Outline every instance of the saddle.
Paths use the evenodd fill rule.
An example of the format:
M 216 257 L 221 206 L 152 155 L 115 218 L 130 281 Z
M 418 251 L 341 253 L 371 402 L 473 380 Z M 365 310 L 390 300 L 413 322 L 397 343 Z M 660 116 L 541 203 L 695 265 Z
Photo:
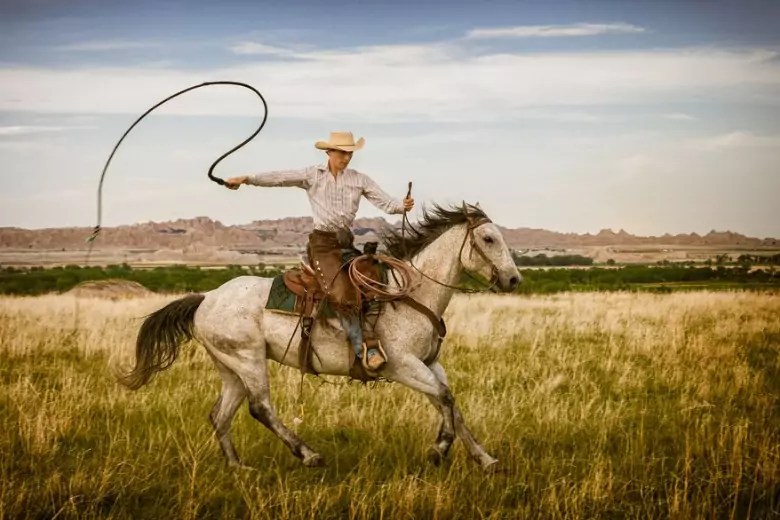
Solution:
M 288 270 L 283 274 L 283 280 L 286 287 L 296 296 L 302 299 L 309 295 L 318 301 L 324 299 L 324 293 L 318 281 L 312 268 L 306 264 L 302 262 L 299 267 Z M 296 306 L 296 312 L 300 309 Z M 295 304 L 300 304 L 297 300 Z
M 308 298 L 311 303 L 317 304 L 324 300 L 326 296 L 318 280 L 312 267 L 302 261 L 298 267 L 287 270 L 282 276 L 284 284 L 296 297 L 295 312 L 300 312 L 305 305 Z M 349 269 L 352 263 L 357 262 L 356 270 L 369 285 L 377 285 L 385 283 L 381 276 L 380 262 L 372 256 L 376 250 L 376 243 L 368 242 L 363 253 L 356 249 L 347 249 L 342 252 L 343 265 L 342 270 Z M 363 288 L 362 293 L 357 284 L 353 282 L 353 286 L 362 306 L 375 300 L 377 293 Z M 360 258 L 363 254 L 368 256 Z
M 281 275 L 284 286 L 294 297 L 293 312 L 301 317 L 302 324 L 301 341 L 299 352 L 299 363 L 302 373 L 316 373 L 311 363 L 311 330 L 317 316 L 333 316 L 335 310 L 330 306 L 331 300 L 327 297 L 318 280 L 312 267 L 302 261 L 298 267 L 287 270 Z M 383 279 L 384 268 L 374 256 L 378 243 L 369 241 L 362 252 L 354 248 L 342 250 L 342 270 L 354 269 L 361 278 L 368 286 L 383 284 L 387 281 Z M 386 355 L 378 339 L 374 337 L 373 330 L 366 330 L 365 316 L 378 309 L 379 303 L 376 299 L 377 294 L 365 286 L 361 287 L 350 278 L 358 299 L 364 340 L 364 359 L 367 348 L 378 348 L 386 359 Z M 365 368 L 359 363 L 355 363 L 356 357 L 351 346 L 348 350 L 350 358 L 350 376 L 365 382 L 376 378 L 368 374 Z M 323 305 L 325 312 L 318 312 Z

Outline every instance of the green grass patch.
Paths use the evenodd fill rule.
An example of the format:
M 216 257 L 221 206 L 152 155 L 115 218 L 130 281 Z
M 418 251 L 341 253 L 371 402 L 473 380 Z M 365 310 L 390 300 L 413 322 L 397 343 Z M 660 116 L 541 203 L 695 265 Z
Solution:
M 690 266 L 626 266 L 614 268 L 593 267 L 581 268 L 556 267 L 548 269 L 520 269 L 525 281 L 517 290 L 517 294 L 552 294 L 564 292 L 618 291 L 641 291 L 662 292 L 708 290 L 744 290 L 775 291 L 780 289 L 780 272 L 772 268 L 753 270 L 737 267 L 706 267 Z M 155 292 L 172 293 L 201 292 L 211 290 L 238 276 L 249 275 L 272 277 L 283 272 L 275 267 L 251 267 L 231 266 L 219 269 L 205 269 L 187 266 L 158 267 L 153 269 L 134 269 L 127 265 L 104 267 L 87 267 L 71 266 L 46 269 L 40 268 L 19 269 L 15 268 L 0 269 L 0 294 L 15 295 L 35 295 L 66 292 L 82 282 L 94 280 L 120 279 L 134 281 Z M 480 288 L 479 284 L 465 275 L 461 281 L 463 287 Z

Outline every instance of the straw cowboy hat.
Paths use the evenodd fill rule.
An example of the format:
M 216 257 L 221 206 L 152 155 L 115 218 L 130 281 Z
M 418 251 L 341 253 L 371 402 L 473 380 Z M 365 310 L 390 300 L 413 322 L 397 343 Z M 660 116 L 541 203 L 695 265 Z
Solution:
M 331 132 L 330 137 L 328 141 L 318 141 L 314 144 L 316 148 L 322 150 L 329 150 L 334 149 L 349 152 L 359 150 L 364 147 L 365 141 L 362 137 L 356 142 L 351 132 Z

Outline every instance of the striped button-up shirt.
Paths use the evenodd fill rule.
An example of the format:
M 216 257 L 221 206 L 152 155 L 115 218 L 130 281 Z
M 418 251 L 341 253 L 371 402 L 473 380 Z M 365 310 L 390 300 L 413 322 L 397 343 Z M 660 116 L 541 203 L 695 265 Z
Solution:
M 365 197 L 376 207 L 388 214 L 403 214 L 403 205 L 401 201 L 388 195 L 370 177 L 353 169 L 348 168 L 338 174 L 335 178 L 326 165 L 318 165 L 296 170 L 273 171 L 249 176 L 245 183 L 263 187 L 297 187 L 306 190 L 311 205 L 315 229 L 332 232 L 351 229 L 358 209 L 361 197 Z

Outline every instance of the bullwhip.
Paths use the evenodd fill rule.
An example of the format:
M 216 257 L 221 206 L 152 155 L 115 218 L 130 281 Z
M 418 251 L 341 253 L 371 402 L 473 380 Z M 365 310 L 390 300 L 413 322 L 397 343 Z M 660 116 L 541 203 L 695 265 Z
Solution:
M 133 128 L 145 117 L 154 110 L 166 102 L 178 96 L 201 87 L 216 85 L 231 85 L 244 87 L 255 93 L 262 101 L 264 108 L 264 114 L 261 124 L 248 138 L 215 160 L 208 171 L 208 178 L 220 185 L 224 185 L 226 181 L 213 175 L 213 171 L 217 164 L 229 155 L 245 145 L 255 137 L 262 129 L 267 121 L 268 113 L 268 106 L 266 100 L 258 90 L 246 83 L 234 81 L 210 81 L 186 88 L 169 96 L 153 106 L 145 112 L 126 130 L 113 149 L 106 162 L 102 171 L 98 187 L 98 195 L 97 221 L 92 233 L 87 239 L 89 245 L 84 265 L 89 265 L 94 242 L 101 229 L 102 221 L 102 187 L 108 167 L 118 148 Z M 73 337 L 78 331 L 79 313 L 79 303 L 77 297 L 75 303 Z
M 89 251 L 91 252 L 92 244 L 100 231 L 102 222 L 102 188 L 107 169 L 119 146 L 134 127 L 145 117 L 155 109 L 174 98 L 185 93 L 205 86 L 222 85 L 231 85 L 243 87 L 248 89 L 255 93 L 262 101 L 264 108 L 264 113 L 262 121 L 259 126 L 250 136 L 215 160 L 208 171 L 208 178 L 216 183 L 220 185 L 225 185 L 225 181 L 222 179 L 213 175 L 213 171 L 219 162 L 251 141 L 263 129 L 268 117 L 268 106 L 266 100 L 259 91 L 250 85 L 242 82 L 232 81 L 209 81 L 186 88 L 169 96 L 153 106 L 141 115 L 124 133 L 115 146 L 107 160 L 101 175 L 98 188 L 98 198 L 97 223 L 93 230 L 92 234 L 87 240 L 90 244 Z

